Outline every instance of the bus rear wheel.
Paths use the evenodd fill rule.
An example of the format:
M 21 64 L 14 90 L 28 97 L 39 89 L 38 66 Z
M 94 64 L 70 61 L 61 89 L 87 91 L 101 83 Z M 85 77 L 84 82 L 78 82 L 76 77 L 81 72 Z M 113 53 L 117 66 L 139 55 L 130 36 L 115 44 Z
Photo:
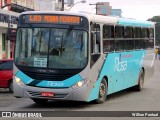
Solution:
M 141 91 L 143 89 L 144 83 L 144 74 L 143 70 L 141 70 L 138 81 L 138 85 L 135 86 L 135 90 L 137 91 Z
M 108 89 L 106 80 L 104 79 L 106 78 L 103 78 L 100 85 L 99 92 L 99 97 L 100 98 L 96 99 L 96 103 L 101 104 L 105 102 L 106 101 L 107 93 L 107 89 Z
M 33 98 L 31 99 L 37 104 L 44 104 L 48 102 L 48 100 L 47 99 L 43 99 Z

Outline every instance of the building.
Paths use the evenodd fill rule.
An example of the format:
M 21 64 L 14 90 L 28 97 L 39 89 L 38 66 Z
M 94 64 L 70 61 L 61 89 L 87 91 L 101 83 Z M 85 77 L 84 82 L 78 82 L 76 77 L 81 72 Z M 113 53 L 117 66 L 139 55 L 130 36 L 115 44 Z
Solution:
M 97 8 L 96 9 L 96 13 L 99 15 L 105 15 L 106 16 L 107 15 L 111 15 L 111 10 L 112 8 L 109 4 L 109 2 L 97 2 L 96 6 Z
M 66 4 L 70 7 L 74 5 L 74 0 L 66 0 L 68 1 L 64 4 Z
M 121 17 L 122 11 L 121 9 L 112 9 L 112 6 L 110 6 L 109 2 L 97 2 L 96 5 L 96 9 L 97 7 L 96 13 L 99 15 L 106 15 L 110 16 L 108 15 L 117 16 Z
M 112 9 L 111 12 L 112 17 L 113 16 L 117 16 L 122 17 L 121 13 L 122 15 L 122 10 L 120 9 Z
M 15 41 L 15 37 L 7 38 L 7 33 L 13 33 L 13 31 L 15 35 L 16 34 L 15 31 L 17 27 L 16 22 L 16 17 L 17 19 L 20 13 L 25 11 L 40 10 L 53 10 L 53 11 L 57 10 L 61 10 L 62 8 L 62 1 L 60 0 L 0 0 L 0 59 L 12 58 L 13 57 Z M 6 31 L 10 30 L 7 28 L 10 26 L 10 28 L 15 28 L 13 29 L 12 29 L 8 32 Z M 9 23 L 9 21 L 11 21 L 11 26 Z M 13 11 L 15 12 L 12 12 Z
M 6 40 L 6 37 L 9 23 L 8 25 L 9 20 L 11 23 L 10 22 L 10 27 L 14 29 L 13 30 L 17 28 L 16 21 L 16 19 L 19 15 L 19 13 L 17 13 L 5 10 L 0 9 L 0 59 L 12 58 L 13 57 L 14 49 L 15 42 L 15 38 L 11 38 L 8 40 Z

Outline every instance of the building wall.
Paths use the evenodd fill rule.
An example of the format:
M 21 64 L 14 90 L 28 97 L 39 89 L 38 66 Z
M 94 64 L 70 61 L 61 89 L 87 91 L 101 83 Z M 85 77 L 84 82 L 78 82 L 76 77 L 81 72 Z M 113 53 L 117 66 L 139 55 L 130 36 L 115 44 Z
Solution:
M 97 14 L 100 15 L 110 15 L 111 14 L 111 10 L 112 8 L 109 3 L 110 2 L 97 2 Z
M 70 7 L 74 5 L 74 0 L 68 0 L 67 3 L 69 7 L 70 5 Z
M 122 15 L 122 10 L 120 9 L 112 9 L 111 14 L 113 16 L 117 16 L 121 17 L 122 16 L 121 13 Z
M 3 51 L 2 48 L 3 50 L 2 43 L 2 34 L 6 34 L 7 33 L 7 29 L 5 28 L 1 28 L 0 26 L 0 59 L 4 58 L 4 54 L 5 54 L 7 58 L 7 51 Z M 6 47 L 6 46 L 5 45 L 5 47 Z M 6 50 L 7 50 L 7 49 L 6 48 Z
M 112 9 L 112 6 L 110 6 L 109 2 L 97 2 L 97 14 L 100 15 L 108 15 L 117 16 L 121 17 L 122 11 L 121 9 Z
M 17 13 L 5 10 L 0 9 L 0 59 L 10 58 L 12 57 L 11 52 L 12 51 L 14 50 L 10 48 L 13 48 L 13 46 L 15 41 L 9 41 L 11 40 L 7 41 L 3 41 L 5 42 L 5 46 L 3 47 L 5 47 L 5 51 L 4 51 L 2 46 L 3 40 L 4 39 L 6 38 L 3 38 L 2 34 L 7 34 L 8 24 L 8 23 L 7 19 L 4 19 L 4 17 L 9 16 L 14 16 L 18 17 L 19 15 L 19 13 Z M 17 28 L 17 25 L 16 24 L 12 24 L 12 28 Z

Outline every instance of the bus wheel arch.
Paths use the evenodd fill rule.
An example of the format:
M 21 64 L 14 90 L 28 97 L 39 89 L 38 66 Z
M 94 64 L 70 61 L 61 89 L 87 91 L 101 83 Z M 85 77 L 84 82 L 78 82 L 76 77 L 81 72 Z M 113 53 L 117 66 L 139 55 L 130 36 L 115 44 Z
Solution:
M 141 91 L 143 89 L 144 83 L 145 71 L 143 67 L 142 68 L 140 71 L 138 79 L 138 83 L 135 87 L 136 92 L 137 91 Z
M 13 93 L 13 80 L 11 78 L 8 82 L 8 87 L 10 92 Z
M 102 78 L 104 79 L 102 79 L 100 84 L 99 91 L 98 99 L 94 100 L 97 102 L 95 103 L 101 104 L 105 102 L 106 100 L 108 88 L 108 79 L 105 75 L 105 77 Z

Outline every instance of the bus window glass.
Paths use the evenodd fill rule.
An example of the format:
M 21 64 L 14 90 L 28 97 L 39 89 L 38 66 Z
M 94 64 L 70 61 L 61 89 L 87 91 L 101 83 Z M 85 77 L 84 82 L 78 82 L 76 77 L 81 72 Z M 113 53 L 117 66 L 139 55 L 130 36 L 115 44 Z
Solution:
M 109 52 L 115 51 L 114 50 L 114 40 L 104 40 L 103 43 L 103 51 L 104 53 Z
M 98 24 L 92 24 L 91 26 L 91 30 L 93 34 L 91 34 L 91 44 L 92 42 L 91 46 L 93 46 L 90 48 L 94 50 L 90 52 L 93 53 L 100 53 L 100 42 L 101 38 L 100 31 L 100 25 Z
M 149 40 L 145 40 L 147 39 L 143 40 L 142 39 L 142 43 L 143 47 L 142 45 L 143 49 L 147 49 L 149 46 Z
M 117 51 L 121 51 L 125 50 L 125 48 L 126 40 L 115 40 L 115 50 Z
M 82 30 L 59 29 L 54 28 L 19 28 L 17 32 L 16 51 L 15 57 L 15 61 L 17 65 L 33 67 L 38 67 L 45 68 L 50 67 L 48 68 L 67 69 L 80 69 L 84 67 L 87 63 L 87 32 Z
M 149 30 L 146 28 L 142 28 L 142 38 L 149 38 Z
M 135 39 L 135 49 L 141 49 L 142 47 L 142 40 L 141 39 L 137 39 L 136 41 Z
M 100 31 L 100 25 L 98 24 L 92 24 L 91 27 L 91 31 Z
M 149 48 L 154 48 L 154 31 L 151 27 L 149 30 Z
M 124 27 L 120 26 L 116 26 L 115 29 L 115 37 L 118 38 L 123 38 L 124 36 Z
M 24 65 L 39 67 L 47 67 L 47 54 L 48 50 L 49 32 L 49 28 L 32 28 L 34 29 L 28 28 L 19 28 L 18 31 L 18 39 L 16 45 L 17 46 L 16 53 L 15 57 L 17 64 L 26 66 Z M 39 63 L 42 62 L 43 64 Z
M 141 38 L 141 28 L 136 28 L 138 27 L 134 28 L 134 38 Z
M 134 40 L 126 40 L 126 50 L 133 50 L 134 48 Z
M 149 37 L 150 39 L 154 39 L 154 32 L 152 28 L 151 28 L 149 32 Z
M 114 27 L 113 26 L 105 25 L 103 27 L 103 39 L 112 38 L 114 38 L 114 34 L 113 36 L 114 32 Z
M 150 39 L 148 42 L 148 48 L 154 48 L 154 39 Z
M 51 32 L 50 46 L 49 51 L 49 68 L 66 69 L 64 68 L 77 69 L 75 68 L 80 69 L 84 67 L 85 67 L 87 60 L 87 33 L 86 31 L 78 30 L 74 30 L 70 31 L 70 35 L 68 36 L 66 35 L 67 31 L 67 29 L 52 29 Z M 57 36 L 59 37 L 54 37 Z
M 125 30 L 125 38 L 133 38 L 133 28 L 131 27 L 126 27 Z

